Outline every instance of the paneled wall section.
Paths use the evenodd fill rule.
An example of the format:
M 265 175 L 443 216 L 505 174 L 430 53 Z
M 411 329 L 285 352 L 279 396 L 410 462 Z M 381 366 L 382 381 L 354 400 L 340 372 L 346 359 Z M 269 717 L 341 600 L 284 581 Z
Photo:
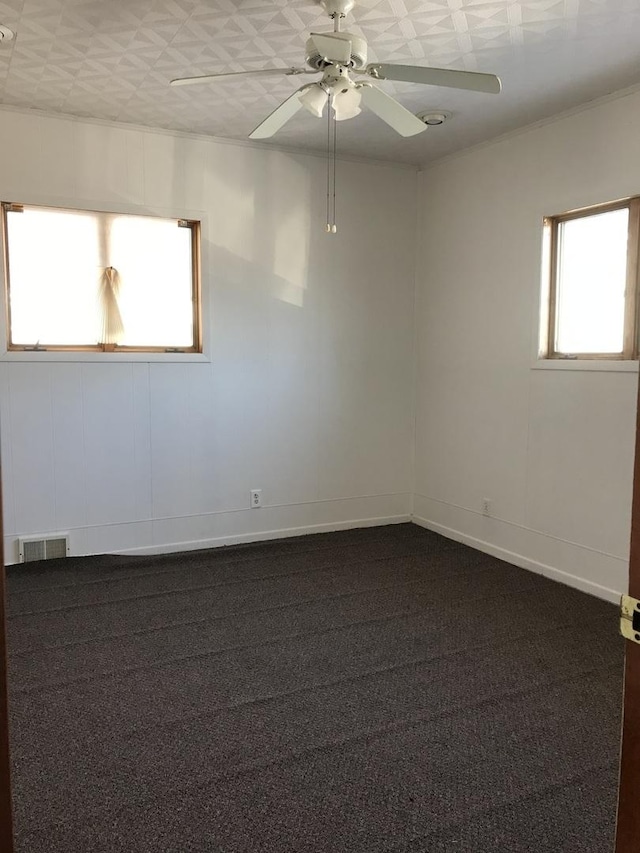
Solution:
M 537 359 L 542 217 L 640 193 L 640 167 L 636 150 L 640 131 L 640 92 L 607 101 L 445 161 L 421 174 L 417 305 L 418 345 L 415 515 L 421 523 L 523 566 L 613 600 L 626 588 L 638 364 L 615 365 L 541 364 Z M 482 515 L 482 500 L 491 501 L 490 518 Z
M 53 118 L 5 110 L 0 120 L 0 197 L 5 200 L 198 217 L 203 220 L 206 361 L 132 362 L 114 355 L 98 362 L 30 357 L 0 361 L 0 405 L 7 561 L 16 560 L 16 536 L 70 531 L 72 554 L 144 549 L 163 550 L 408 518 L 411 504 L 412 382 L 414 277 L 415 174 L 407 168 L 341 161 L 338 167 L 339 234 L 324 233 L 325 163 L 322 158 L 75 120 Z M 249 510 L 249 489 L 263 489 L 264 508 Z

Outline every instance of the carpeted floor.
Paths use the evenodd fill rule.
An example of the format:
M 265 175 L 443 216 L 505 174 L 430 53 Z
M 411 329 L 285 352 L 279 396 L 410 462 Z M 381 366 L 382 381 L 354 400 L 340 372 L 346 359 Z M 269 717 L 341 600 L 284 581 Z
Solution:
M 609 853 L 615 814 L 623 646 L 617 632 L 615 607 L 408 524 L 156 557 L 95 557 L 33 564 L 9 569 L 11 704 L 17 849 L 20 853 L 397 853 Z

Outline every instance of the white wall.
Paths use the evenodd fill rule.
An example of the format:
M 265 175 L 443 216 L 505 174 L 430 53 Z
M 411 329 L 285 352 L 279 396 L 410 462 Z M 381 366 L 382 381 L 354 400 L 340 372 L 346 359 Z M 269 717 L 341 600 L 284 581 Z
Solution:
M 536 351 L 542 216 L 640 193 L 640 92 L 603 103 L 445 161 L 421 174 L 417 310 L 418 345 L 415 515 L 419 522 L 510 560 L 613 600 L 626 587 L 638 365 L 629 372 L 582 370 L 571 364 L 555 365 L 556 369 L 536 369 Z M 492 500 L 492 519 L 480 515 L 482 498 Z
M 16 536 L 69 530 L 73 553 L 170 549 L 409 518 L 414 490 L 415 520 L 515 562 L 612 599 L 626 586 L 637 372 L 582 370 L 571 364 L 539 370 L 535 358 L 540 270 L 541 216 L 640 192 L 640 175 L 635 142 L 640 136 L 640 94 L 631 94 L 452 158 L 420 175 L 417 291 L 414 295 L 416 175 L 408 169 L 345 161 L 339 165 L 339 234 L 329 238 L 323 231 L 325 168 L 323 159 L 175 135 L 4 110 L 0 114 L 0 199 L 202 217 L 204 225 L 207 360 L 199 362 L 66 361 L 0 361 L 0 406 L 7 561 L 16 559 Z M 413 468 L 413 323 L 418 334 L 415 472 Z M 266 507 L 248 510 L 248 491 L 262 487 Z M 492 501 L 492 518 L 479 513 L 484 497 Z
M 329 528 L 408 518 L 411 508 L 413 300 L 414 296 L 415 172 L 402 168 L 341 161 L 338 168 L 338 235 L 324 234 L 325 166 L 323 159 L 77 120 L 51 118 L 6 110 L 0 113 L 0 199 L 202 217 L 208 362 L 135 363 L 114 356 L 98 361 L 0 361 L 0 394 L 6 559 L 16 560 L 16 536 L 69 530 L 73 554 L 209 544 L 322 526 Z M 262 488 L 265 508 L 249 510 L 249 489 Z

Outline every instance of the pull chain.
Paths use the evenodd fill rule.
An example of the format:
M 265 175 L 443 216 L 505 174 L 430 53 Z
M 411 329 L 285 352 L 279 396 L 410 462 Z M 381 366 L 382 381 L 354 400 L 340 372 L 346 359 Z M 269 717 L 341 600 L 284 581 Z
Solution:
M 331 99 L 330 97 L 328 102 L 327 131 L 327 215 L 326 232 L 335 234 L 337 232 L 336 217 L 336 174 L 337 152 L 337 123 L 334 116 L 331 104 Z
M 332 156 L 333 164 L 333 176 L 332 199 L 332 233 L 337 233 L 336 216 L 336 182 L 337 160 L 337 122 L 334 115 L 332 120 L 333 126 L 333 158 Z
M 337 233 L 336 216 L 336 176 L 337 154 L 337 124 L 332 106 L 332 96 L 330 92 L 327 104 L 328 113 L 327 120 L 327 215 L 326 232 L 333 234 Z M 334 32 L 340 32 L 340 24 L 343 14 L 336 12 L 331 15 L 334 22 Z
M 326 229 L 327 233 L 331 233 L 331 109 L 330 104 L 328 101 L 327 126 L 327 200 L 326 223 Z

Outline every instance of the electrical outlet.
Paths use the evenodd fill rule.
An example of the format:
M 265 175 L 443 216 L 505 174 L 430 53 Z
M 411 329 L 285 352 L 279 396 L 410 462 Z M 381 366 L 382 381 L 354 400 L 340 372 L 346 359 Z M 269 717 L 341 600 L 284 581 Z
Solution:
M 483 498 L 481 503 L 481 507 L 482 515 L 488 517 L 492 516 L 492 501 L 488 498 Z
M 250 491 L 250 504 L 251 508 L 258 508 L 262 506 L 262 489 L 254 489 Z

